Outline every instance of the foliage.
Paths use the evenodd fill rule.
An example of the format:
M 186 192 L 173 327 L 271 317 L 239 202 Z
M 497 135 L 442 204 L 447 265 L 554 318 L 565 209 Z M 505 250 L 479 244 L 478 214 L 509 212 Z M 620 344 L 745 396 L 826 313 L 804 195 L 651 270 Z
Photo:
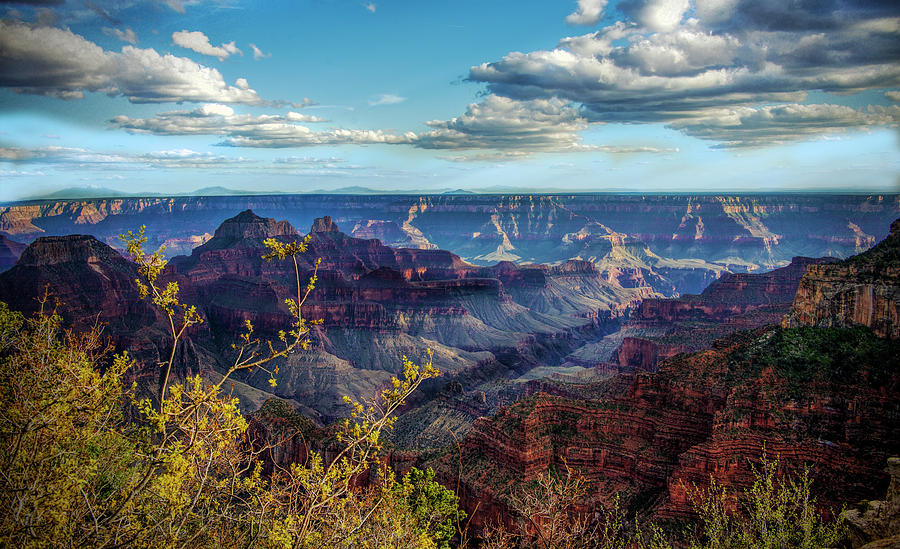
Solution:
M 456 533 L 455 523 L 458 504 L 457 495 L 434 480 L 434 471 L 430 468 L 424 471 L 413 467 L 394 487 L 394 493 L 408 508 L 412 515 L 416 517 L 418 529 L 434 541 L 439 549 L 449 549 L 449 543 Z M 460 511 L 460 520 L 464 520 L 466 515 L 464 511 Z
M 767 549 L 798 548 L 807 549 L 837 547 L 845 537 L 845 526 L 839 517 L 836 522 L 824 522 L 815 506 L 815 500 L 811 495 L 811 481 L 807 469 L 798 477 L 778 477 L 776 473 L 778 465 L 777 460 L 768 460 L 764 454 L 760 467 L 754 470 L 755 476 L 754 484 L 737 499 L 737 508 L 733 510 L 733 502 L 726 488 L 712 480 L 706 490 L 692 489 L 693 504 L 701 522 L 701 534 L 692 539 L 691 549 L 724 549 L 754 547 Z
M 739 494 L 732 494 L 713 480 L 707 488 L 690 487 L 692 505 L 699 518 L 693 531 L 681 532 L 666 531 L 659 524 L 636 517 L 630 520 L 620 506 L 619 495 L 614 496 L 610 506 L 600 506 L 597 513 L 589 513 L 589 483 L 575 471 L 566 465 L 564 474 L 552 470 L 539 476 L 531 486 L 524 487 L 512 501 L 512 508 L 520 519 L 518 531 L 511 531 L 498 524 L 490 524 L 483 533 L 484 546 L 493 549 L 508 549 L 519 547 L 617 549 L 666 549 L 686 545 L 693 549 L 742 549 L 748 547 L 772 549 L 839 547 L 844 539 L 846 531 L 843 521 L 829 522 L 822 519 L 811 493 L 811 481 L 807 470 L 797 477 L 777 475 L 778 461 L 767 459 L 764 454 L 760 467 L 754 469 L 755 481 L 751 487 Z
M 282 440 L 316 431 L 311 423 L 294 419 L 282 403 L 268 403 L 259 414 L 281 421 L 269 440 L 252 439 L 237 399 L 223 392 L 223 384 L 235 371 L 261 368 L 276 386 L 280 360 L 305 347 L 311 325 L 300 312 L 316 284 L 316 270 L 303 287 L 296 256 L 306 251 L 309 238 L 292 242 L 268 239 L 267 260 L 293 260 L 298 295 L 285 301 L 293 319 L 275 343 L 256 339 L 249 321 L 234 347 L 235 358 L 218 383 L 206 385 L 200 377 L 170 380 L 176 347 L 190 328 L 203 320 L 200 311 L 180 301 L 178 284 L 166 280 L 163 248 L 147 255 L 143 230 L 122 237 L 140 273 L 139 292 L 162 310 L 170 330 L 171 354 L 160 366 L 160 391 L 155 400 L 137 397 L 136 388 L 123 382 L 132 362 L 127 353 L 110 356 L 100 325 L 79 335 L 62 329 L 59 315 L 49 308 L 28 319 L 0 304 L 0 506 L 0 546 L 185 547 L 398 547 L 449 548 L 453 541 L 466 546 L 468 525 L 455 494 L 435 481 L 433 471 L 413 469 L 399 480 L 384 466 L 384 432 L 392 428 L 398 410 L 423 381 L 437 375 L 430 352 L 422 367 L 403 357 L 403 374 L 368 402 L 347 401 L 351 415 L 337 424 L 335 440 L 318 452 L 307 446 L 307 460 L 290 464 L 270 463 L 272 472 L 264 474 L 262 455 Z M 843 523 L 827 523 L 817 512 L 807 471 L 798 477 L 777 477 L 777 463 L 763 459 L 752 487 L 737 495 L 712 481 L 707 489 L 689 489 L 700 522 L 686 540 L 695 549 L 751 547 L 831 547 L 841 543 Z M 511 503 L 519 527 L 514 531 L 495 523 L 483 532 L 484 547 L 601 548 L 670 548 L 672 543 L 657 524 L 627 517 L 616 496 L 608 507 L 596 508 L 589 482 L 566 464 L 562 470 L 550 470 L 514 494 Z M 757 369 L 769 368 L 798 386 L 812 382 L 841 383 L 860 375 L 880 380 L 896 362 L 897 344 L 875 338 L 865 329 L 800 329 L 770 331 L 729 364 L 735 376 L 737 363 Z M 533 402 L 514 407 L 507 422 L 516 424 L 535 406 Z
M 235 370 L 260 368 L 268 372 L 274 386 L 278 360 L 303 347 L 311 324 L 302 318 L 301 307 L 315 285 L 315 272 L 304 289 L 300 284 L 295 254 L 305 252 L 307 240 L 293 242 L 267 241 L 269 259 L 293 258 L 298 284 L 297 298 L 287 300 L 294 319 L 277 344 L 256 340 L 249 322 L 235 347 L 236 358 L 219 383 L 206 385 L 199 376 L 176 382 L 169 380 L 175 349 L 187 329 L 203 320 L 198 310 L 181 302 L 175 282 L 161 287 L 165 264 L 161 251 L 145 254 L 143 231 L 123 237 L 141 275 L 138 289 L 161 309 L 170 324 L 172 352 L 162 367 L 159 400 L 137 399 L 134 386 L 126 387 L 122 380 L 132 362 L 126 353 L 102 363 L 105 351 L 99 326 L 82 335 L 62 331 L 57 314 L 43 311 L 30 320 L 0 304 L 0 466 L 0 503 L 7 512 L 0 515 L 0 546 L 191 547 L 444 547 L 447 541 L 446 517 L 456 512 L 456 499 L 440 489 L 429 474 L 409 476 L 399 483 L 381 465 L 383 431 L 392 427 L 394 413 L 425 379 L 438 375 L 430 359 L 421 367 L 404 358 L 404 374 L 368 403 L 352 402 L 352 416 L 338 426 L 339 442 L 329 448 L 330 459 L 313 450 L 305 462 L 276 467 L 272 475 L 263 475 L 262 453 L 270 448 L 248 438 L 248 421 L 241 413 L 237 399 L 223 393 L 222 385 Z M 136 420 L 128 420 L 122 410 L 132 406 Z M 285 415 L 277 406 L 269 406 L 267 413 Z M 287 423 L 283 427 L 308 428 Z
M 860 326 L 849 328 L 823 327 L 775 328 L 734 354 L 731 359 L 731 369 L 734 374 L 757 372 L 770 367 L 781 377 L 787 380 L 789 391 L 794 398 L 806 396 L 812 383 L 843 384 L 854 384 L 864 377 L 867 385 L 878 386 L 885 384 L 895 374 L 898 356 L 900 356 L 900 343 L 878 337 L 868 328 Z
M 60 317 L 53 311 L 47 311 L 27 320 L 0 303 L 0 449 L 0 528 L 0 546 L 25 547 L 46 545 L 49 540 L 60 546 L 92 545 L 98 538 L 98 533 L 116 522 L 114 516 L 127 494 L 139 480 L 140 468 L 132 464 L 137 446 L 128 433 L 121 430 L 121 399 L 132 392 L 122 384 L 122 373 L 131 365 L 127 355 L 118 355 L 104 373 L 94 367 L 94 361 L 105 351 L 97 328 L 82 336 L 60 332 Z M 127 535 L 128 525 L 118 529 Z

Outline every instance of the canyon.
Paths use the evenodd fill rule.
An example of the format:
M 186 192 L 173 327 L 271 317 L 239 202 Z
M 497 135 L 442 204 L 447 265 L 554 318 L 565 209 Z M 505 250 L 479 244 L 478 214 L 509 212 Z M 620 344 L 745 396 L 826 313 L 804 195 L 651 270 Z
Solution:
M 581 364 L 594 363 L 595 367 L 614 368 L 618 371 L 655 371 L 658 363 L 679 353 L 698 351 L 710 347 L 715 340 L 736 332 L 779 323 L 790 310 L 801 281 L 812 266 L 835 263 L 836 259 L 795 257 L 788 266 L 761 273 L 727 273 L 712 283 L 700 294 L 689 294 L 676 298 L 645 298 L 618 332 L 609 335 L 599 342 L 579 348 L 570 359 Z
M 449 250 L 471 264 L 486 266 L 502 261 L 556 265 L 571 259 L 591 261 L 606 278 L 627 286 L 649 286 L 666 297 L 699 292 L 726 271 L 741 272 L 764 271 L 787 265 L 794 256 L 843 258 L 864 251 L 886 236 L 888 224 L 900 214 L 900 195 L 769 194 L 765 195 L 688 195 L 587 193 L 563 195 L 281 195 L 122 198 L 26 202 L 0 205 L 0 234 L 26 244 L 41 236 L 87 233 L 114 247 L 118 245 L 118 235 L 146 224 L 151 248 L 165 243 L 171 255 L 190 254 L 191 250 L 209 239 L 222 220 L 248 208 L 263 216 L 286 220 L 295 227 L 310 227 L 315 218 L 328 215 L 349 234 L 363 239 L 377 238 L 391 247 Z
M 788 315 L 783 320 L 717 338 L 703 351 L 675 354 L 655 364 L 638 364 L 600 382 L 547 379 L 530 381 L 528 396 L 501 408 L 493 417 L 479 418 L 462 442 L 459 456 L 455 450 L 425 459 L 448 481 L 461 476 L 468 508 L 483 507 L 509 519 L 512 499 L 521 486 L 549 469 L 570 466 L 590 482 L 591 506 L 609 505 L 618 493 L 628 510 L 661 521 L 679 521 L 693 517 L 691 494 L 715 482 L 734 494 L 751 486 L 762 456 L 777 460 L 780 473 L 800 474 L 808 467 L 821 511 L 836 514 L 842 505 L 881 496 L 891 481 L 883 466 L 900 451 L 900 402 L 896 397 L 900 384 L 900 345 L 894 328 L 897 270 L 900 265 L 900 222 L 893 223 L 890 235 L 869 251 L 838 263 L 797 259 L 790 266 L 766 274 L 725 277 L 701 295 L 682 299 L 645 301 L 628 323 L 663 323 L 722 313 L 708 307 L 717 301 L 736 317 L 768 300 Z M 792 303 L 786 300 L 791 288 L 798 288 Z
M 250 410 L 271 396 L 281 397 L 325 424 L 345 413 L 344 395 L 357 399 L 367 398 L 402 369 L 402 356 L 420 361 L 431 349 L 436 367 L 469 391 L 560 357 L 583 343 L 614 328 L 623 315 L 653 291 L 646 287 L 624 287 L 607 281 L 592 263 L 571 260 L 556 266 L 516 265 L 507 261 L 487 268 L 463 262 L 456 254 L 440 250 L 391 248 L 374 239 L 359 239 L 344 234 L 330 217 L 321 217 L 311 224 L 309 251 L 298 258 L 301 282 L 305 284 L 319 259 L 316 287 L 304 306 L 304 316 L 322 322 L 313 328 L 309 352 L 293 354 L 283 366 L 275 390 L 261 376 L 238 375 L 235 390 Z M 297 294 L 295 275 L 291 262 L 264 261 L 264 239 L 293 240 L 300 236 L 290 223 L 260 217 L 247 210 L 223 222 L 191 255 L 171 258 L 159 283 L 178 282 L 182 300 L 198 307 L 205 322 L 190 329 L 179 351 L 174 372 L 179 376 L 200 373 L 213 379 L 228 367 L 232 343 L 249 319 L 261 338 L 273 340 L 291 322 L 285 299 Z M 113 249 L 91 236 L 39 237 L 25 249 L 17 264 L 0 276 L 0 299 L 29 314 L 39 308 L 38 298 L 48 291 L 66 322 L 79 328 L 101 321 L 120 349 L 128 349 L 139 362 L 135 377 L 152 378 L 169 342 L 163 317 L 137 295 L 135 266 Z M 472 410 L 455 426 L 461 435 L 475 418 L 497 404 Z M 405 434 L 415 440 L 431 428 L 427 422 L 415 422 Z M 460 392 L 448 405 L 464 410 L 467 393 Z M 441 392 L 444 382 L 429 388 L 429 395 Z
M 148 395 L 157 385 L 169 341 L 165 317 L 137 294 L 135 265 L 122 256 L 118 235 L 146 223 L 150 246 L 165 245 L 171 257 L 160 282 L 178 282 L 183 301 L 197 306 L 205 322 L 189 330 L 176 355 L 176 378 L 197 374 L 216 381 L 233 359 L 231 345 L 248 320 L 262 339 L 273 339 L 291 320 L 284 300 L 297 294 L 292 263 L 264 260 L 266 238 L 292 242 L 309 226 L 309 251 L 298 257 L 301 285 L 316 271 L 317 283 L 304 307 L 304 317 L 315 321 L 308 351 L 291 355 L 280 367 L 275 388 L 258 372 L 235 376 L 232 391 L 256 418 L 253 430 L 286 423 L 313 434 L 348 411 L 341 398 L 367 399 L 402 370 L 402 356 L 420 362 L 430 348 L 442 376 L 425 384 L 404 409 L 392 433 L 390 462 L 396 467 L 431 466 L 446 485 L 461 479 L 460 493 L 478 528 L 492 514 L 509 517 L 509 501 L 517 489 L 544 471 L 567 464 L 591 481 L 591 505 L 605 505 L 619 492 L 628 511 L 670 522 L 692 517 L 688 486 L 707 487 L 712 479 L 733 491 L 748 487 L 763 453 L 778 460 L 783 473 L 811 466 L 822 509 L 883 494 L 889 480 L 883 469 L 887 458 L 900 452 L 900 391 L 898 297 L 900 289 L 900 219 L 898 196 L 775 195 L 732 196 L 598 195 L 557 196 L 335 196 L 142 198 L 30 203 L 0 207 L 0 297 L 13 308 L 28 313 L 50 305 L 75 329 L 101 322 L 117 349 L 128 349 L 138 364 L 130 373 Z M 285 462 L 308 455 L 307 443 L 294 440 L 275 459 Z

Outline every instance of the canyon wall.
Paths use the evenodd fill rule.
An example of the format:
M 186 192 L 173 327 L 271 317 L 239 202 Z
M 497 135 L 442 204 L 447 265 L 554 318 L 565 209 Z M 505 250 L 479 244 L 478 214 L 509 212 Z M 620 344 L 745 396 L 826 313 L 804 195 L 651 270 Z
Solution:
M 358 239 L 344 233 L 332 218 L 325 216 L 312 222 L 307 252 L 297 256 L 302 286 L 315 270 L 318 282 L 302 308 L 305 318 L 322 322 L 313 328 L 309 351 L 289 356 L 280 367 L 277 387 L 271 389 L 263 376 L 236 373 L 237 391 L 252 409 L 268 396 L 279 396 L 323 422 L 344 415 L 343 395 L 366 399 L 402 370 L 402 357 L 421 360 L 431 348 L 436 365 L 447 377 L 430 385 L 428 396 L 440 393 L 442 385 L 453 382 L 466 389 L 434 401 L 443 406 L 426 421 L 410 422 L 403 433 L 413 446 L 436 440 L 427 431 L 437 433 L 447 414 L 456 415 L 459 434 L 467 430 L 474 418 L 497 409 L 497 382 L 546 361 L 552 361 L 612 326 L 644 297 L 657 295 L 647 287 L 625 288 L 610 282 L 589 262 L 570 261 L 557 266 L 500 264 L 488 268 L 467 263 L 453 253 L 436 249 L 391 248 L 374 239 Z M 233 359 L 231 345 L 249 319 L 259 337 L 273 340 L 292 322 L 285 299 L 297 296 L 296 277 L 292 261 L 265 261 L 265 240 L 291 241 L 301 238 L 291 223 L 264 218 L 247 210 L 222 222 L 189 256 L 172 257 L 158 282 L 178 282 L 182 301 L 197 306 L 205 322 L 190 329 L 177 357 L 176 374 L 220 375 Z M 158 364 L 171 340 L 163 317 L 147 302 L 137 298 L 135 266 L 110 247 L 91 236 L 38 237 L 25 251 L 15 267 L 0 275 L 0 298 L 21 311 L 34 312 L 46 285 L 67 322 L 83 327 L 97 321 L 107 323 L 106 331 L 121 349 L 133 350 L 142 365 L 134 371 L 138 377 L 158 378 Z M 492 385 L 489 399 L 478 386 Z M 471 390 L 482 396 L 480 405 L 472 399 Z
M 860 325 L 867 326 L 883 337 L 900 338 L 900 218 L 892 224 L 889 236 L 869 251 L 835 264 L 815 266 L 809 269 L 801 281 L 790 313 L 784 320 L 784 326 L 847 326 Z
M 39 236 L 88 233 L 113 246 L 119 234 L 146 224 L 151 247 L 166 243 L 173 254 L 185 254 L 208 239 L 223 219 L 248 207 L 265 217 L 284 219 L 296 227 L 309 227 L 316 218 L 328 213 L 337 224 L 363 239 L 380 238 L 387 246 L 449 250 L 472 264 L 489 265 L 506 260 L 518 263 L 559 264 L 571 259 L 591 261 L 606 278 L 624 287 L 647 286 L 664 295 L 698 293 L 725 271 L 759 271 L 783 266 L 794 256 L 843 258 L 863 251 L 885 236 L 887 224 L 900 214 L 898 195 L 796 195 L 784 194 L 729 196 L 575 194 L 571 195 L 301 195 L 102 199 L 30 202 L 0 206 L 0 234 L 27 243 Z
M 509 516 L 511 499 L 524 484 L 551 468 L 571 466 L 591 482 L 592 505 L 608 505 L 613 494 L 621 493 L 626 508 L 663 519 L 684 519 L 693 516 L 691 490 L 704 490 L 714 481 L 736 495 L 754 484 L 754 471 L 764 459 L 777 461 L 778 474 L 801 474 L 807 467 L 822 511 L 835 514 L 842 505 L 882 495 L 890 479 L 883 469 L 887 458 L 900 452 L 900 347 L 890 306 L 871 307 L 868 301 L 859 298 L 860 288 L 886 288 L 882 295 L 896 296 L 900 253 L 899 222 L 893 223 L 890 236 L 869 251 L 841 262 L 824 264 L 802 259 L 778 272 L 727 277 L 700 296 L 646 302 L 630 322 L 695 325 L 696 319 L 716 314 L 746 311 L 746 307 L 786 307 L 791 285 L 798 288 L 792 312 L 782 326 L 774 324 L 732 334 L 714 341 L 710 349 L 673 356 L 661 362 L 656 373 L 646 373 L 663 348 L 640 338 L 625 338 L 618 358 L 629 364 L 628 372 L 600 382 L 583 384 L 547 379 L 529 383 L 539 392 L 501 409 L 495 416 L 478 419 L 462 444 L 467 499 L 464 503 L 472 510 L 481 501 Z M 444 457 L 429 461 L 447 477 L 453 473 L 454 459 Z M 842 313 L 831 320 L 825 314 L 832 310 Z M 827 311 L 818 317 L 808 311 Z M 804 284 L 818 290 L 804 292 Z

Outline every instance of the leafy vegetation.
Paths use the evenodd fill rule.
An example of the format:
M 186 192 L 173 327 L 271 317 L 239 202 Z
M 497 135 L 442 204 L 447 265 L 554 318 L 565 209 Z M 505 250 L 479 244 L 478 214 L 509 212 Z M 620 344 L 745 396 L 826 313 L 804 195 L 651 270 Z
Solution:
M 845 385 L 857 383 L 862 377 L 867 385 L 878 386 L 887 382 L 896 372 L 897 358 L 900 354 L 900 342 L 879 338 L 868 328 L 860 326 L 848 328 L 822 327 L 775 328 L 765 333 L 750 344 L 743 346 L 731 356 L 730 369 L 733 375 L 741 376 L 754 375 L 770 367 L 778 376 L 787 380 L 789 393 L 795 398 L 803 398 L 808 392 L 811 384 L 818 383 Z
M 811 480 L 807 469 L 798 477 L 779 478 L 776 474 L 778 465 L 776 460 L 768 460 L 764 455 L 761 464 L 755 471 L 755 482 L 736 499 L 737 510 L 731 510 L 735 503 L 726 488 L 712 481 L 706 490 L 692 489 L 693 505 L 700 519 L 700 534 L 691 539 L 690 549 L 734 549 L 753 547 L 769 549 L 790 548 L 810 549 L 836 547 L 843 541 L 846 535 L 846 530 L 841 518 L 834 522 L 823 521 L 815 506 L 815 500 L 811 495 Z
M 206 385 L 199 376 L 180 381 L 170 379 L 175 348 L 188 327 L 203 320 L 196 309 L 179 301 L 177 284 L 158 285 L 165 263 L 160 250 L 148 255 L 142 248 L 143 231 L 123 237 L 140 273 L 139 290 L 165 313 L 170 329 L 172 352 L 162 364 L 158 398 L 138 398 L 134 385 L 124 384 L 125 374 L 134 364 L 126 353 L 109 358 L 99 325 L 82 335 L 64 331 L 56 311 L 43 309 L 29 320 L 0 303 L 0 466 L 0 503 L 6 511 L 0 517 L 0 545 L 20 547 L 68 546 L 121 547 L 445 547 L 448 540 L 447 516 L 456 515 L 456 498 L 434 482 L 432 473 L 412 472 L 399 483 L 383 465 L 383 433 L 392 427 L 396 411 L 424 380 L 438 375 L 430 359 L 421 367 L 404 358 L 404 373 L 368 403 L 350 401 L 352 414 L 337 426 L 337 441 L 328 460 L 313 450 L 305 462 L 275 467 L 273 474 L 263 475 L 262 448 L 248 437 L 248 420 L 242 415 L 237 400 L 221 390 L 228 377 L 238 370 L 259 368 L 269 373 L 271 385 L 276 385 L 277 359 L 305 346 L 310 324 L 301 316 L 302 303 L 315 285 L 315 273 L 303 290 L 298 279 L 298 297 L 287 301 L 294 320 L 276 343 L 258 341 L 249 322 L 234 347 L 235 361 L 218 383 Z M 286 242 L 267 241 L 269 260 L 294 259 L 306 250 L 306 241 Z M 286 411 L 273 403 L 263 410 L 269 416 L 286 418 Z M 303 432 L 310 425 L 285 423 L 281 426 Z
M 494 549 L 510 549 L 518 547 L 539 547 L 549 549 L 671 549 L 676 546 L 694 549 L 743 549 L 748 547 L 774 549 L 803 548 L 807 549 L 838 547 L 846 538 L 846 528 L 842 520 L 825 521 L 817 510 L 811 490 L 811 481 L 807 470 L 798 477 L 777 475 L 778 462 L 764 456 L 758 468 L 754 469 L 755 480 L 752 486 L 736 495 L 712 480 L 707 488 L 687 486 L 698 521 L 683 530 L 666 528 L 638 516 L 628 517 L 621 506 L 619 496 L 615 494 L 609 506 L 601 506 L 599 512 L 589 513 L 590 483 L 567 465 L 563 471 L 550 471 L 540 476 L 533 485 L 522 488 L 511 504 L 519 519 L 519 526 L 514 532 L 496 523 L 485 530 L 485 546 Z

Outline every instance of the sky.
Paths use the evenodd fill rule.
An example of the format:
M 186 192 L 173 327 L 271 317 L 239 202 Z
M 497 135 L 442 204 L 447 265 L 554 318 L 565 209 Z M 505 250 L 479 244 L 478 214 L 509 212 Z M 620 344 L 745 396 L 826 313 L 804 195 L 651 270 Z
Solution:
M 900 192 L 900 4 L 893 0 L 456 0 L 444 2 L 385 0 L 0 0 L 0 201 L 38 198 L 63 188 L 108 189 L 126 193 L 188 193 L 211 185 L 260 192 L 322 192 L 354 186 L 417 193 L 462 189 L 475 191 L 726 192 L 805 191 Z

